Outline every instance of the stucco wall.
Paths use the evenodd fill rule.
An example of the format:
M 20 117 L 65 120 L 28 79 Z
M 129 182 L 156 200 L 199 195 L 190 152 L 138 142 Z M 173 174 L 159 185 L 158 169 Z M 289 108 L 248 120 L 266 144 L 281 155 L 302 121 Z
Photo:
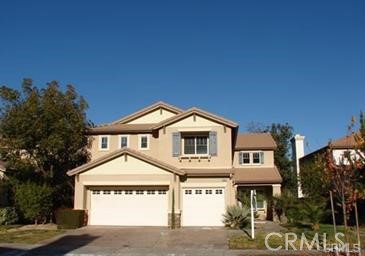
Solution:
M 197 115 L 194 122 L 194 117 L 190 116 L 163 129 L 159 130 L 158 149 L 158 156 L 161 160 L 180 168 L 198 168 L 202 167 L 223 168 L 230 168 L 232 159 L 231 143 L 232 139 L 232 133 L 231 128 L 227 127 L 226 128 L 222 125 L 211 121 Z M 190 132 L 188 131 L 197 132 L 202 132 L 217 131 L 217 156 L 212 156 L 209 161 L 205 159 L 199 160 L 183 160 L 178 157 L 173 157 L 172 152 L 172 134 L 175 132 Z
M 198 168 L 202 167 L 223 168 L 230 168 L 232 160 L 232 129 L 199 116 L 195 116 L 195 122 L 193 115 L 178 122 L 172 124 L 158 131 L 158 134 L 149 134 L 149 149 L 145 150 L 139 149 L 139 134 L 129 134 L 129 147 L 136 150 L 139 150 L 143 153 L 175 166 L 181 168 Z M 217 131 L 217 146 L 218 152 L 217 156 L 212 156 L 209 160 L 205 159 L 199 161 L 197 160 L 183 160 L 178 157 L 172 157 L 172 134 L 175 132 L 186 132 L 189 131 L 202 132 Z M 91 136 L 92 143 L 90 151 L 92 160 L 96 159 L 104 155 L 112 152 L 120 148 L 120 135 L 109 135 L 109 150 L 100 150 L 99 146 L 100 140 L 103 135 Z

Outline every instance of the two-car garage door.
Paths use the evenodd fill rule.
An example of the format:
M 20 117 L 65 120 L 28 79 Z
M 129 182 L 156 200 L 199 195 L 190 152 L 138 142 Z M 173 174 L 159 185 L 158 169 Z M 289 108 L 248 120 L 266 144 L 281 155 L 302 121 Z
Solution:
M 109 225 L 132 226 L 167 226 L 168 222 L 168 204 L 167 189 L 108 189 L 98 190 L 96 189 L 91 191 L 91 206 L 89 223 L 92 225 Z

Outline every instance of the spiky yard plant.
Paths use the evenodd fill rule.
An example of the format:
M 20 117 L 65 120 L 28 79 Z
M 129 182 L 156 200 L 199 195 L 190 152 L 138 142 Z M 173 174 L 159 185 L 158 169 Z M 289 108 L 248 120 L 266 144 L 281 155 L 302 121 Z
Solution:
M 235 229 L 243 229 L 249 226 L 250 221 L 249 214 L 250 212 L 248 208 L 244 206 L 243 207 L 234 205 L 236 206 L 228 206 L 224 215 L 223 213 L 223 222 L 227 228 L 228 227 Z

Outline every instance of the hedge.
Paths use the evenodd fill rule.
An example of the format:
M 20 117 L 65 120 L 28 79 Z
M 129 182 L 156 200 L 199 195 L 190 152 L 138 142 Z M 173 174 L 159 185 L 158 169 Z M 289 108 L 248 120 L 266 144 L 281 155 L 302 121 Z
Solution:
M 0 225 L 9 225 L 17 223 L 19 219 L 19 217 L 15 208 L 13 207 L 3 207 L 5 208 L 0 208 Z
M 56 219 L 56 223 L 58 226 L 58 228 L 65 229 L 74 229 L 79 228 L 85 225 L 85 212 L 86 211 L 82 210 L 64 209 L 60 209 L 56 211 L 55 215 Z

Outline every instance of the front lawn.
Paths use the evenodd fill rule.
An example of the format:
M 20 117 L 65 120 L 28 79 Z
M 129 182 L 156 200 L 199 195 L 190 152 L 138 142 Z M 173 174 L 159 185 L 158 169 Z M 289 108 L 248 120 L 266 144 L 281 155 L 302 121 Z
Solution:
M 34 244 L 61 234 L 65 232 L 62 230 L 9 230 L 9 229 L 18 227 L 20 226 L 0 226 L 0 243 L 15 243 Z
M 285 225 L 283 226 L 289 230 L 286 232 L 279 232 L 281 237 L 274 235 L 268 239 L 268 243 L 270 247 L 275 248 L 282 246 L 283 249 L 285 249 L 285 233 L 295 233 L 298 238 L 293 244 L 296 248 L 300 249 L 300 238 L 303 232 L 304 234 L 310 244 L 315 234 L 318 233 L 319 240 L 322 241 L 324 237 L 323 234 L 326 234 L 327 244 L 331 244 L 335 241 L 334 237 L 334 233 L 332 225 L 327 225 L 323 224 L 318 231 L 311 230 L 308 226 L 302 225 Z M 262 232 L 258 232 L 256 235 L 256 239 L 252 240 L 247 234 L 240 234 L 232 235 L 229 240 L 228 245 L 230 249 L 267 249 L 265 243 L 265 238 L 268 233 Z M 360 228 L 360 233 L 361 247 L 365 249 L 365 227 Z M 356 243 L 356 234 L 353 229 L 350 232 L 350 244 Z M 337 232 L 343 232 L 343 227 L 338 227 Z M 344 237 L 340 237 L 341 240 L 345 241 Z M 289 236 L 289 238 L 293 238 L 293 236 Z M 289 245 L 288 247 L 290 250 L 291 248 Z M 304 249 L 306 248 L 304 245 Z
M 20 227 L 22 225 L 0 225 L 0 233 L 3 232 L 5 232 L 7 230 Z

